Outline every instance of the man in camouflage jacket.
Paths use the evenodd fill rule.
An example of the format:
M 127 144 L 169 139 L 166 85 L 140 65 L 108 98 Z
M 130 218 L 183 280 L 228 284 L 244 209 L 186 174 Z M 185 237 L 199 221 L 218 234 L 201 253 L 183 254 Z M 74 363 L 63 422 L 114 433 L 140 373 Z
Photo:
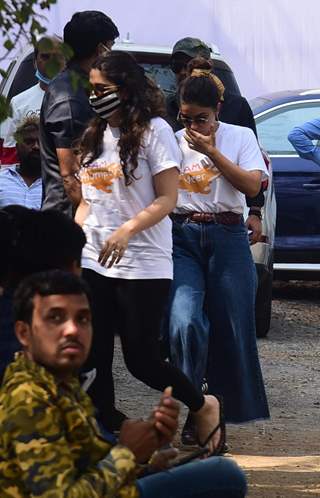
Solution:
M 139 463 L 147 461 L 154 451 L 173 437 L 177 427 L 178 405 L 172 398 L 163 396 L 164 403 L 161 411 L 155 411 L 149 421 L 126 421 L 120 433 L 119 444 L 113 445 L 104 439 L 96 423 L 91 400 L 81 388 L 75 374 L 87 356 L 90 347 L 92 331 L 87 287 L 77 276 L 58 271 L 30 276 L 18 289 L 15 300 L 16 334 L 24 349 L 6 371 L 0 394 L 0 498 L 40 497 L 45 498 L 101 498 L 106 497 L 137 498 L 138 490 L 135 480 L 139 471 Z M 168 415 L 169 419 L 162 426 L 162 418 Z M 165 405 L 169 406 L 166 414 Z

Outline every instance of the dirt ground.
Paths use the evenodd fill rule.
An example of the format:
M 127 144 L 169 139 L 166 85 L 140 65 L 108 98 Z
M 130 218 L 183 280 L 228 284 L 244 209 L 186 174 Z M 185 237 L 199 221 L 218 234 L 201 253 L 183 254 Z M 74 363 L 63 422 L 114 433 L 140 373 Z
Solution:
M 285 283 L 275 282 L 274 287 L 272 324 L 268 337 L 258 341 L 260 355 L 271 412 L 271 420 L 242 426 L 228 426 L 228 442 L 231 450 L 227 457 L 233 457 L 246 472 L 249 486 L 249 498 L 313 498 L 320 497 L 320 298 L 320 283 L 296 282 Z M 118 342 L 114 366 L 118 407 L 132 417 L 144 417 L 156 402 L 159 394 L 131 377 L 123 364 Z M 181 426 L 183 422 L 184 409 L 181 419 Z

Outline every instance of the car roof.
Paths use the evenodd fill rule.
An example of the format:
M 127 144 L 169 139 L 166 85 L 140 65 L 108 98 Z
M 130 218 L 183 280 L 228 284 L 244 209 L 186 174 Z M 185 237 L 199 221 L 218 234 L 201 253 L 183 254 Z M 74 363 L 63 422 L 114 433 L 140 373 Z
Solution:
M 290 102 L 300 101 L 307 100 L 320 99 L 320 88 L 316 88 L 312 89 L 307 89 L 287 90 L 265 94 L 250 100 L 250 105 L 254 113 L 257 114 L 273 107 Z

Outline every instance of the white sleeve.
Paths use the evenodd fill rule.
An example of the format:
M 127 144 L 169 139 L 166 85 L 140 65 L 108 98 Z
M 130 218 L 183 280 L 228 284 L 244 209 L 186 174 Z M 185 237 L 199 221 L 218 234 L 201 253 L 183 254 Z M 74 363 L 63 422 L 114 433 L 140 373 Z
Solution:
M 239 158 L 238 162 L 239 166 L 245 170 L 250 171 L 257 170 L 262 171 L 262 180 L 264 180 L 269 176 L 262 154 L 257 140 L 252 130 L 247 128 L 243 128 L 242 132 L 243 134 L 241 146 L 239 153 Z
M 13 136 L 21 120 L 21 112 L 19 108 L 15 102 L 15 98 L 13 98 L 11 102 L 12 116 L 7 118 L 4 124 L 3 129 L 4 147 L 15 147 L 16 142 Z
M 4 140 L 3 146 L 7 148 L 11 147 L 15 147 L 16 143 L 13 136 L 15 132 L 16 128 L 14 121 L 12 117 L 8 117 L 2 125 L 1 133 Z
M 182 155 L 175 136 L 171 127 L 163 120 L 158 120 L 161 122 L 154 125 L 152 122 L 149 137 L 145 150 L 151 171 L 153 176 L 164 170 L 175 167 L 180 169 L 181 159 L 182 161 Z

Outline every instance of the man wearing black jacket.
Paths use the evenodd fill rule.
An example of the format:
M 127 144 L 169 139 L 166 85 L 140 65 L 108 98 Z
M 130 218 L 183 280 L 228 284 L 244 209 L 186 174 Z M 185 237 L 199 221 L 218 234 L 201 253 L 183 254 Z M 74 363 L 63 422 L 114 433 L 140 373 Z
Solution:
M 230 92 L 226 87 L 225 89 L 219 112 L 219 120 L 226 123 L 248 127 L 257 135 L 254 117 L 251 109 L 246 99 L 240 95 Z M 186 76 L 186 66 L 191 59 L 199 56 L 210 59 L 211 55 L 211 49 L 202 41 L 196 38 L 186 37 L 176 42 L 173 48 L 171 59 L 171 67 L 176 76 L 177 86 Z M 264 204 L 264 196 L 262 188 L 257 196 L 253 198 L 246 197 L 247 206 L 249 207 L 249 215 L 245 225 L 252 231 L 250 238 L 252 244 L 258 241 L 262 233 L 261 214 L 261 209 Z M 183 128 L 182 124 L 177 120 L 179 105 L 178 94 L 174 93 L 167 97 L 167 120 L 175 131 Z

